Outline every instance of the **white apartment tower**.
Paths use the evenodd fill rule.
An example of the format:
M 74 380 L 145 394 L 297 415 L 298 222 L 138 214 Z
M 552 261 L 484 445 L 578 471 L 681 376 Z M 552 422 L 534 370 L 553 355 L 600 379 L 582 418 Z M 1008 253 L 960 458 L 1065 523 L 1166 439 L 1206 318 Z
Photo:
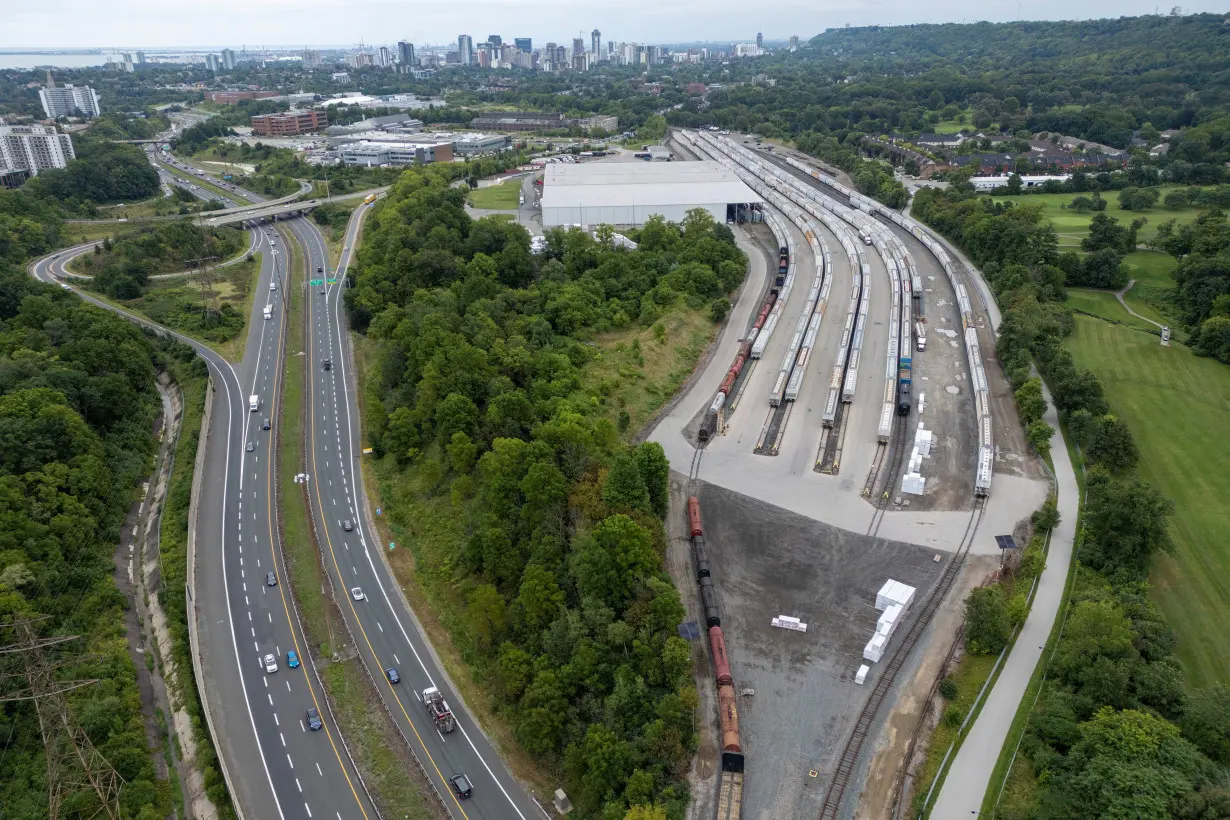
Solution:
M 96 118 L 101 111 L 99 97 L 90 87 L 76 87 L 70 84 L 58 88 L 49 83 L 47 87 L 40 89 L 39 94 L 43 109 L 47 117 L 51 119 L 67 116 L 82 116 L 88 119 Z
M 473 41 L 471 36 L 467 34 L 462 34 L 458 38 L 459 63 L 464 66 L 474 65 L 474 54 Z
M 59 133 L 52 127 L 33 125 L 0 125 L 0 172 L 11 170 L 25 171 L 35 177 L 40 171 L 53 168 L 64 168 L 68 161 L 76 157 L 70 135 Z
M 236 66 L 236 61 L 235 52 L 228 48 L 221 51 L 221 64 L 224 70 L 234 70 Z

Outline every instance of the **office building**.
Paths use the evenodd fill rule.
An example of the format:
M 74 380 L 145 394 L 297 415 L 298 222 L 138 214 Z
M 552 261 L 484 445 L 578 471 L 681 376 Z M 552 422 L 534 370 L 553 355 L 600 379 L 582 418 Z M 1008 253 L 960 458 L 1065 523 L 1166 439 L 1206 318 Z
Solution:
M 220 55 L 222 68 L 226 70 L 234 70 L 236 66 L 236 56 L 234 51 L 228 48 L 222 50 Z
M 89 119 L 97 117 L 101 110 L 99 97 L 90 86 L 76 87 L 71 84 L 60 87 L 50 86 L 40 89 L 39 94 L 43 109 L 48 118 L 55 119 L 68 116 L 83 117 Z
M 756 47 L 761 50 L 763 50 L 763 34 L 758 32 L 756 36 Z
M 320 52 L 316 50 L 306 49 L 302 52 L 302 61 L 304 69 L 314 69 L 320 66 L 321 63 Z
M 328 126 L 327 113 L 315 111 L 297 111 L 291 112 L 263 115 L 251 117 L 252 134 L 262 136 L 292 136 L 319 131 Z
M 31 125 L 0 125 L 0 174 L 23 172 L 29 176 L 37 176 L 40 171 L 55 168 L 64 168 L 68 161 L 76 158 L 70 135 L 58 133 L 54 127 Z
M 474 49 L 471 35 L 463 34 L 458 37 L 458 44 L 459 64 L 463 66 L 469 66 L 474 64 Z
M 597 28 L 591 31 L 591 49 L 594 60 L 599 60 L 601 57 L 601 33 Z
M 795 50 L 799 49 L 800 39 L 798 35 L 792 35 L 789 39 L 789 47 L 791 50 Z
M 398 42 L 398 61 L 404 69 L 416 65 L 415 47 L 412 43 L 403 40 Z
M 205 64 L 206 70 L 217 73 L 220 69 L 220 62 L 218 56 L 213 54 L 208 54 L 205 58 Z
M 533 49 L 532 46 L 532 38 L 515 38 L 515 46 L 517 50 L 526 53 L 532 53 Z
M 136 65 L 146 65 L 146 60 L 145 53 L 140 50 L 136 52 Z
M 403 141 L 373 142 L 361 141 L 345 145 L 339 152 L 342 163 L 346 165 L 368 167 L 421 165 L 436 162 L 450 162 L 453 158 L 452 141 Z
M 498 49 L 502 44 L 502 36 L 500 35 L 493 34 L 489 36 L 487 41 L 494 49 Z

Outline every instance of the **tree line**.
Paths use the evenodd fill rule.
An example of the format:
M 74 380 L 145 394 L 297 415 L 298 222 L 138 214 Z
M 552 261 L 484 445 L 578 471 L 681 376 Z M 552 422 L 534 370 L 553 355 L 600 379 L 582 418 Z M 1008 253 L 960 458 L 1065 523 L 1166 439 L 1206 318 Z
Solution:
M 113 240 L 107 238 L 96 244 L 92 253 L 78 258 L 79 272 L 93 277 L 92 288 L 113 298 L 124 300 L 138 298 L 144 291 L 151 276 L 199 268 L 207 258 L 214 265 L 231 260 L 246 246 L 247 238 L 243 230 L 227 226 L 203 228 L 190 220 L 175 220 L 145 228 L 136 233 Z
M 407 498 L 436 499 L 459 536 L 440 571 L 465 600 L 461 622 L 450 625 L 453 639 L 524 748 L 561 777 L 581 817 L 623 818 L 630 807 L 658 806 L 670 818 L 682 818 L 688 797 L 685 775 L 695 745 L 690 647 L 675 632 L 686 611 L 663 565 L 669 465 L 658 444 L 626 445 L 626 424 L 613 422 L 601 395 L 582 388 L 581 369 L 598 354 L 586 340 L 603 330 L 652 325 L 676 302 L 702 309 L 724 298 L 742 279 L 746 263 L 730 232 L 703 211 L 692 211 L 681 226 L 655 218 L 634 234 L 640 248 L 630 252 L 579 231 L 547 230 L 545 251 L 531 254 L 528 233 L 517 224 L 466 216 L 464 190 L 447 186 L 447 167 L 407 171 L 371 217 L 346 305 L 354 326 L 375 345 L 365 416 L 373 451 L 404 483 Z M 411 525 L 425 539 L 426 515 Z M 393 505 L 392 521 L 407 514 Z

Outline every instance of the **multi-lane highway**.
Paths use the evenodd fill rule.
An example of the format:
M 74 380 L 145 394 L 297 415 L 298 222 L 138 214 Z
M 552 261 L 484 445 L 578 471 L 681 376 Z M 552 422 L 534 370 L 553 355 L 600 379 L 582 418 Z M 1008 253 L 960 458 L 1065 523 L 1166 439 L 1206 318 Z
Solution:
M 276 422 L 284 339 L 286 257 L 272 232 L 261 232 L 259 247 L 263 261 L 244 360 L 235 367 L 206 346 L 178 334 L 171 334 L 194 347 L 209 365 L 214 383 L 209 434 L 197 511 L 195 608 L 206 698 L 211 708 L 215 740 L 245 818 L 358 818 L 374 820 L 378 816 L 369 801 L 326 706 L 287 588 L 276 522 L 273 464 L 275 437 L 264 421 Z M 67 287 L 64 266 L 73 254 L 61 253 L 37 261 L 30 269 L 37 278 Z M 307 725 L 307 710 L 316 709 L 322 717 L 323 729 L 313 732 Z M 109 309 L 114 308 L 78 290 L 82 298 Z M 264 661 L 272 653 L 278 669 L 270 673 Z M 290 669 L 287 656 L 293 650 L 301 665 Z M 270 320 L 261 318 L 265 304 L 274 306 Z M 251 412 L 248 397 L 258 395 L 258 411 Z M 144 325 L 158 327 L 150 321 L 125 313 Z
M 326 284 L 310 288 L 308 314 L 309 336 L 305 371 L 309 379 L 309 495 L 324 558 L 345 617 L 360 654 L 406 740 L 423 765 L 453 817 L 463 820 L 539 820 L 544 813 L 509 772 L 436 663 L 380 551 L 384 548 L 372 530 L 359 467 L 360 431 L 352 359 L 342 303 L 345 277 L 368 206 L 362 206 L 348 224 L 338 270 L 330 274 L 327 250 L 314 225 L 303 219 L 291 223 L 306 252 L 311 277 L 325 278 Z M 457 729 L 446 734 L 437 731 L 421 700 L 421 690 L 434 685 L 443 692 L 455 716 Z M 456 773 L 464 773 L 473 785 L 472 798 L 459 800 L 447 782 Z M 391 683 L 386 670 L 396 668 L 400 683 Z M 355 587 L 363 592 L 360 600 L 349 592 Z M 323 368 L 325 358 L 332 362 L 329 371 Z

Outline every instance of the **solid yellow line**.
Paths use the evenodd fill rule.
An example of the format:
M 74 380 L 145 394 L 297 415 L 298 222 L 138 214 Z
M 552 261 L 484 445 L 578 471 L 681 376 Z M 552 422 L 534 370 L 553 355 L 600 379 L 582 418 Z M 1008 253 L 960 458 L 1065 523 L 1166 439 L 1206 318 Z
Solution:
M 444 785 L 446 791 L 452 798 L 463 818 L 469 820 L 468 816 L 447 780 L 443 775 L 413 723 L 395 689 L 385 676 L 385 682 L 393 696 L 432 767 Z M 322 529 L 340 583 L 343 578 L 328 531 L 322 499 L 320 495 L 320 482 L 313 480 Z M 314 477 L 317 473 L 315 451 L 315 381 L 313 368 L 313 377 L 310 381 L 311 385 L 310 419 L 312 470 Z M 383 669 L 384 665 L 372 646 L 355 608 L 352 598 L 347 594 L 346 599 L 369 651 L 379 667 Z M 309 358 L 305 372 L 310 368 L 315 360 L 313 334 L 309 333 Z M 354 490 L 356 517 L 360 514 L 357 479 L 352 474 L 352 480 L 355 480 Z M 326 303 L 325 321 L 328 328 L 328 308 Z M 339 361 L 344 354 L 344 350 L 338 350 Z M 345 591 L 345 583 L 341 584 Z M 315 305 L 315 300 L 310 301 Z
M 279 566 L 277 552 L 275 548 L 273 494 L 272 489 L 272 452 L 275 436 L 270 435 L 267 445 L 269 456 L 267 472 L 267 503 L 271 556 L 275 566 Z M 342 760 L 328 723 L 322 720 L 325 732 L 348 785 L 365 819 L 368 815 Z M 277 361 L 280 365 L 275 368 L 275 381 L 269 417 L 277 421 L 282 351 L 284 333 L 279 333 Z M 291 638 L 302 664 L 308 659 L 300 649 L 294 623 L 291 617 L 283 585 L 279 584 L 279 590 L 288 624 L 291 630 Z M 315 707 L 320 711 L 320 705 L 311 682 L 311 676 L 305 668 L 304 678 Z M 289 312 L 284 310 L 282 314 L 282 321 L 289 321 Z M 289 281 L 285 286 L 289 288 Z M 289 259 L 287 267 L 289 272 Z

